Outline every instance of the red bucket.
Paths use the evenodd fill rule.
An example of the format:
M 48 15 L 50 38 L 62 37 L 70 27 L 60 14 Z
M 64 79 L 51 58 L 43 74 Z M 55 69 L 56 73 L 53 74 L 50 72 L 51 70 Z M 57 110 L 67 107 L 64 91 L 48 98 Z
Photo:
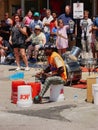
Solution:
M 31 85 L 32 89 L 32 98 L 33 98 L 39 94 L 41 90 L 41 83 L 39 82 L 28 82 L 27 85 Z
M 12 87 L 11 98 L 11 102 L 15 104 L 17 103 L 18 93 L 17 95 L 18 90 L 18 86 L 23 85 L 25 85 L 25 81 L 21 80 L 16 80 L 18 81 L 12 81 Z

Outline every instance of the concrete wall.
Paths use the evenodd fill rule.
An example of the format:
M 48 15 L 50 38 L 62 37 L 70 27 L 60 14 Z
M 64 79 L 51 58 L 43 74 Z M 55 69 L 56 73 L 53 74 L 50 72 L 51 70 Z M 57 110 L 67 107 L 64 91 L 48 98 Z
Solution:
M 10 17 L 12 14 L 12 6 L 20 6 L 21 4 L 21 0 L 9 0 L 8 4 L 9 6 L 9 11 Z
M 4 18 L 4 14 L 5 12 L 9 12 L 9 16 L 12 17 L 12 6 L 20 6 L 21 4 L 21 0 L 0 0 L 0 20 Z
M 21 6 L 21 0 L 0 0 L 0 20 L 4 18 L 4 14 L 5 12 L 9 12 L 10 18 L 12 16 L 12 12 L 13 10 L 12 10 L 12 6 L 17 6 L 18 7 L 19 6 L 20 7 Z M 96 8 L 96 10 L 95 10 L 95 14 L 98 14 L 97 6 L 98 7 L 98 0 L 95 0 L 93 2 L 96 1 L 96 5 L 93 7 L 93 10 L 92 10 L 93 13 L 92 14 L 94 14 L 94 10 Z M 43 2 L 42 1 L 44 1 L 44 0 L 40 0 L 40 2 L 39 2 L 40 4 L 39 5 L 43 7 L 42 5 L 43 5 Z M 67 0 L 62 0 L 62 2 Z M 40 7 L 37 8 L 40 9 Z M 26 0 L 27 1 L 27 0 Z M 46 0 L 45 1 L 46 1 Z M 52 1 L 52 0 L 51 0 Z M 70 1 L 70 0 L 69 1 Z M 36 2 L 36 1 L 35 1 Z M 95 7 L 96 6 L 96 7 Z
M 5 10 L 5 8 L 4 10 L 5 5 L 3 0 L 0 0 L 0 20 L 3 19 L 4 14 Z

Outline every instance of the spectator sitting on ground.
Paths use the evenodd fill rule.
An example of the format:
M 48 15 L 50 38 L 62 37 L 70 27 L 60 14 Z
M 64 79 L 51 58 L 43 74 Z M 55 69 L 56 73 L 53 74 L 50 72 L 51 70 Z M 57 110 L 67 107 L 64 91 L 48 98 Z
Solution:
M 46 42 L 46 38 L 44 33 L 42 32 L 41 31 L 41 27 L 38 25 L 36 25 L 34 30 L 34 34 L 33 32 L 30 37 L 26 39 L 26 43 L 27 42 L 31 41 L 32 42 L 31 46 L 30 44 L 27 50 L 27 58 L 30 59 L 31 57 L 32 61 L 36 62 L 37 58 L 38 50 L 42 47 L 43 47 Z M 32 60 L 32 52 L 34 49 L 34 56 Z
M 41 77 L 45 79 L 45 82 L 43 87 L 40 93 L 38 93 L 40 94 L 36 96 L 33 101 L 35 103 L 41 103 L 42 99 L 42 98 L 48 89 L 51 84 L 65 84 L 67 79 L 67 75 L 65 66 L 64 62 L 62 58 L 58 53 L 54 51 L 55 47 L 54 45 L 50 43 L 51 44 L 45 44 L 44 48 L 45 50 L 45 55 L 47 56 L 48 62 L 48 67 L 44 70 L 36 74 L 36 77 L 39 78 Z
M 3 40 L 9 41 L 10 33 L 10 26 L 9 25 L 5 23 L 5 20 L 1 20 L 0 35 L 2 38 L 3 36 Z
M 3 40 L 3 37 L 0 37 L 0 57 L 1 61 L 0 62 L 3 63 L 4 63 L 7 56 L 11 56 L 12 57 L 13 56 L 13 52 L 11 47 L 9 43 L 7 41 Z

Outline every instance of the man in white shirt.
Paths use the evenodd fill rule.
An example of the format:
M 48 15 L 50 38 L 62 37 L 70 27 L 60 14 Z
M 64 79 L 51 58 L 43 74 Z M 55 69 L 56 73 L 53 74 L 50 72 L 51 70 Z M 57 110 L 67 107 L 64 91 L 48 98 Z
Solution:
M 50 23 L 53 19 L 52 14 L 51 16 L 51 11 L 52 10 L 48 9 L 46 11 L 46 17 L 44 17 L 42 22 L 43 22 L 44 29 L 43 30 L 45 34 L 46 38 L 46 42 L 50 41 L 49 40 L 50 34 Z

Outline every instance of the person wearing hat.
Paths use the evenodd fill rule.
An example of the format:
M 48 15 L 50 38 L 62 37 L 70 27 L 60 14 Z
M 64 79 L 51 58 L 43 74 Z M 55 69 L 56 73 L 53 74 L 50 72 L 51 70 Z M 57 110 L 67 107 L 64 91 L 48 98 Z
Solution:
M 40 93 L 35 98 L 34 96 L 33 102 L 36 103 L 41 103 L 42 99 L 42 98 L 48 89 L 51 84 L 65 84 L 67 79 L 67 74 L 64 62 L 61 56 L 55 51 L 54 52 L 55 46 L 52 44 L 45 44 L 44 48 L 45 54 L 47 57 L 48 63 L 48 67 L 42 71 L 36 74 L 36 78 L 40 79 L 42 76 L 45 80 L 44 85 Z
M 39 12 L 35 12 L 34 14 L 34 18 L 33 19 L 30 23 L 29 27 L 32 32 L 33 32 L 36 25 L 38 25 L 42 28 L 43 28 L 43 24 L 41 20 L 40 21 L 40 16 Z
M 44 47 L 45 42 L 46 44 L 46 39 L 45 34 L 40 30 L 42 30 L 40 26 L 38 25 L 36 25 L 34 29 L 34 32 L 30 35 L 31 36 L 27 38 L 26 41 L 27 42 L 31 41 L 31 45 L 28 46 L 27 53 L 27 57 L 29 61 L 30 59 L 35 62 L 37 60 L 38 50 L 42 47 Z M 34 49 L 34 56 L 32 60 L 32 52 Z

